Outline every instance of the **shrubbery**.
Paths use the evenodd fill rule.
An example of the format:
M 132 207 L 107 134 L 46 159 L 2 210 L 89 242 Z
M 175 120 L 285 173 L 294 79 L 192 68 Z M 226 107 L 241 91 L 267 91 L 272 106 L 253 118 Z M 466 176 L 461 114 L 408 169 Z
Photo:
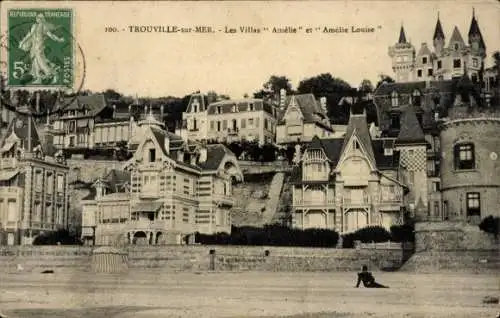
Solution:
M 380 226 L 370 226 L 359 229 L 357 231 L 350 233 L 342 235 L 342 248 L 355 248 L 355 241 L 359 241 L 363 243 L 378 243 L 390 241 L 395 242 L 414 242 L 414 227 L 411 225 L 395 225 L 390 227 L 390 232 L 384 228 Z
M 493 234 L 495 237 L 499 237 L 500 219 L 499 217 L 494 217 L 491 215 L 481 220 L 483 221 L 479 224 L 479 228 L 483 231 L 487 233 Z
M 59 245 L 57 244 L 66 245 L 81 245 L 82 243 L 79 237 L 72 235 L 68 230 L 62 229 L 54 232 L 45 233 L 38 236 L 33 240 L 33 245 Z
M 270 225 L 262 228 L 252 227 L 239 227 L 233 226 L 231 234 L 219 233 L 213 235 L 199 234 L 196 235 L 196 242 L 207 245 L 235 245 L 280 246 L 315 247 L 335 247 L 338 241 L 339 237 L 338 233 L 334 230 L 316 229 L 309 229 L 305 230 L 293 229 L 280 225 Z

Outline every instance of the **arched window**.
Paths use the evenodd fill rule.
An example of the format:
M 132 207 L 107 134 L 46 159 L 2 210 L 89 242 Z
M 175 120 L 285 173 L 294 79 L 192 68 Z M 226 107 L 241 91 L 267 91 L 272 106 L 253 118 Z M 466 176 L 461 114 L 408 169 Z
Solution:
M 419 90 L 415 90 L 412 95 L 412 101 L 413 105 L 417 106 L 421 106 L 421 94 Z
M 399 97 L 397 92 L 393 91 L 391 95 L 391 101 L 392 107 L 398 107 L 399 105 Z
M 475 168 L 475 163 L 474 144 L 470 143 L 464 143 L 460 144 L 456 144 L 454 147 L 454 162 L 455 170 L 470 170 Z

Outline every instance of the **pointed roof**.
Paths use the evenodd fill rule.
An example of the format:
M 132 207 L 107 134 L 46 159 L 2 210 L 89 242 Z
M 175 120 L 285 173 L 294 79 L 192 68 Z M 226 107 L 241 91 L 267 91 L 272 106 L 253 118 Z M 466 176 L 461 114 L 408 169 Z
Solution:
M 420 125 L 413 109 L 414 108 L 410 106 L 403 110 L 401 117 L 401 126 L 399 134 L 396 140 L 395 144 L 400 146 L 403 145 L 411 145 L 426 144 L 425 136 Z
M 471 43 L 473 38 L 475 37 L 479 38 L 479 42 L 480 46 L 481 49 L 485 49 L 485 45 L 484 40 L 481 33 L 477 19 L 475 18 L 475 14 L 473 10 L 473 14 L 468 34 L 469 45 Z
M 450 46 L 454 43 L 457 42 L 463 45 L 465 45 L 465 43 L 459 30 L 457 26 L 455 26 L 453 30 L 453 32 L 449 42 L 449 46 Z
M 440 20 L 439 15 L 438 16 L 437 21 L 434 33 L 433 39 L 436 40 L 444 40 L 445 38 L 445 37 Z
M 4 135 L 5 136 L 4 140 L 14 134 L 22 141 L 22 147 L 25 151 L 30 152 L 36 147 L 42 144 L 40 136 L 36 127 L 36 125 L 32 117 L 26 114 L 32 111 L 29 107 L 25 107 L 24 106 L 25 110 L 17 112 L 10 123 Z
M 344 140 L 341 151 L 342 155 L 345 151 L 347 146 L 354 134 L 357 139 L 362 146 L 362 148 L 366 150 L 367 155 L 370 161 L 374 164 L 376 164 L 375 158 L 372 145 L 372 142 L 366 117 L 366 111 L 360 114 L 356 113 L 351 113 L 345 135 Z
M 407 43 L 405 32 L 403 25 L 401 25 L 400 33 L 398 43 L 401 44 Z

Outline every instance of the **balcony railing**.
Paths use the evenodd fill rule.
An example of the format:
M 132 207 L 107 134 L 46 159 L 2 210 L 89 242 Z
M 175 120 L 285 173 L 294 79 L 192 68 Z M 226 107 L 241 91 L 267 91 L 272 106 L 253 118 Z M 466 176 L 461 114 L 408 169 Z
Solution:
M 390 195 L 380 195 L 380 202 L 383 203 L 401 203 L 403 199 L 402 195 L 400 194 L 394 194 Z
M 312 199 L 302 199 L 298 198 L 294 200 L 294 205 L 297 206 L 322 206 L 331 205 L 335 204 L 335 198 L 328 198 L 316 200 Z
M 343 197 L 342 200 L 343 205 L 354 206 L 363 206 L 370 205 L 370 198 L 366 195 L 361 198 L 356 198 L 354 199 L 350 197 Z
M 16 167 L 18 162 L 16 158 L 1 158 L 0 161 L 0 169 L 13 168 L 15 168 Z
M 164 230 L 168 228 L 168 223 L 164 220 L 133 220 L 128 222 L 127 226 L 129 229 L 138 230 Z
M 227 129 L 228 136 L 229 135 L 238 135 L 239 129 L 237 128 L 235 129 Z

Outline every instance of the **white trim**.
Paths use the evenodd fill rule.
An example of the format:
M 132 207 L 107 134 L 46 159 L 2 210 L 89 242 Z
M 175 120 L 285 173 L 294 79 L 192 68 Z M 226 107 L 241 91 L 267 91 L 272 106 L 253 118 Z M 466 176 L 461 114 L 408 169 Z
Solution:
M 359 142 L 359 140 L 356 135 L 356 130 L 355 128 L 349 140 L 345 146 L 344 149 L 343 153 L 342 153 L 338 162 L 335 168 L 335 172 L 340 172 L 340 168 L 347 159 L 351 157 L 349 153 L 352 149 L 353 143 L 355 141 L 359 144 L 360 148 L 360 150 L 365 160 L 367 161 L 370 168 L 372 172 L 377 171 L 376 163 L 375 162 L 371 162 L 370 158 L 368 157 L 368 153 L 363 144 Z

